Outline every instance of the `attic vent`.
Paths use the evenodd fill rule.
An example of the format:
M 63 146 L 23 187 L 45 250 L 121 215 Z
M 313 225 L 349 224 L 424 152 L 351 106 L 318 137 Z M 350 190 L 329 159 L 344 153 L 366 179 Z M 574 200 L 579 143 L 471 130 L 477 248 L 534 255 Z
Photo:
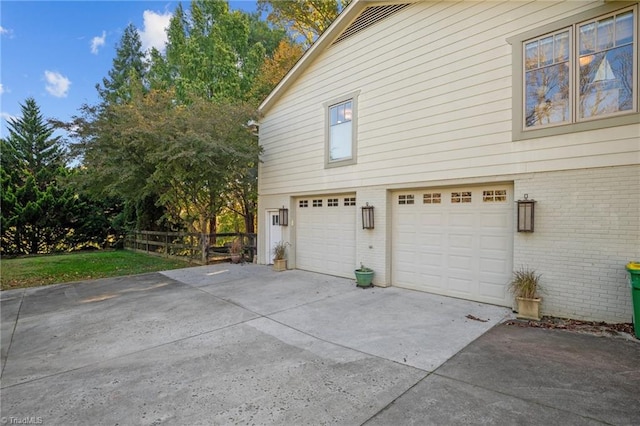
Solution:
M 411 4 L 391 4 L 393 5 L 373 6 L 367 7 L 340 35 L 333 43 L 334 45 L 359 32 L 401 10 L 410 5 Z

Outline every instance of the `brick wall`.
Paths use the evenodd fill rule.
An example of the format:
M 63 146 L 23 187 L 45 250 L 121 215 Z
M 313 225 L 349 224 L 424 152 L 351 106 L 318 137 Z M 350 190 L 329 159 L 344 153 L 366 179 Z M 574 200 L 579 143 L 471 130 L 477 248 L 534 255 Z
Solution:
M 542 274 L 543 296 L 543 314 L 580 319 L 614 322 L 630 322 L 632 313 L 628 275 L 624 267 L 628 261 L 640 259 L 640 165 L 530 174 L 515 180 L 514 187 L 516 200 L 526 194 L 537 201 L 535 209 L 535 233 L 516 233 L 514 241 L 514 268 L 529 266 Z

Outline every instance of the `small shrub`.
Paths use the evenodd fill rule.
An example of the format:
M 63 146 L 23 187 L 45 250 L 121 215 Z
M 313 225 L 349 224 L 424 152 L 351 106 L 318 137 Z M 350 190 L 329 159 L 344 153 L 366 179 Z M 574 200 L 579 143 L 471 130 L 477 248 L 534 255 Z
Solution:
M 520 297 L 530 299 L 536 298 L 538 292 L 541 288 L 539 283 L 541 274 L 536 274 L 535 270 L 524 267 L 521 268 L 513 272 L 513 276 L 511 281 L 509 284 L 509 289 L 516 297 Z
M 288 242 L 279 241 L 274 247 L 273 250 L 274 260 L 280 260 L 285 259 L 286 253 L 286 249 L 289 244 Z

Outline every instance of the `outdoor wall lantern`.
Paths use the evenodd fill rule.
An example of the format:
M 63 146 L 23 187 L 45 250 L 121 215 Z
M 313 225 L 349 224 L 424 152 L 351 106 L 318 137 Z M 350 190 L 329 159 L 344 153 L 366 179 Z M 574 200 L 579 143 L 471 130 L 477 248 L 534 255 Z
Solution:
M 362 223 L 363 229 L 374 229 L 374 208 L 373 206 L 369 206 L 369 202 L 365 204 L 367 205 L 362 207 Z
M 279 216 L 279 225 L 282 226 L 288 226 L 288 209 L 283 206 L 283 207 L 278 210 Z
M 517 200 L 518 210 L 518 225 L 517 232 L 534 232 L 534 209 L 536 201 L 528 199 L 528 194 L 524 194 L 524 200 Z

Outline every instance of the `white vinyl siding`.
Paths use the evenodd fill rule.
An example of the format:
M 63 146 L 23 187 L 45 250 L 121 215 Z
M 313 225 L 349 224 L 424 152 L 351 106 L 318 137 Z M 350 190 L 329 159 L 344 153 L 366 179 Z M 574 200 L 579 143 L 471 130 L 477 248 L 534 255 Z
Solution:
M 260 126 L 260 142 L 264 149 L 260 171 L 260 193 L 265 195 L 282 193 L 321 192 L 371 185 L 389 185 L 438 180 L 474 178 L 531 172 L 628 164 L 637 162 L 639 148 L 637 142 L 640 124 L 617 127 L 615 133 L 602 129 L 555 137 L 513 142 L 512 137 L 512 47 L 505 41 L 508 37 L 576 14 L 598 5 L 581 2 L 418 2 L 323 52 L 267 112 Z M 325 121 L 321 102 L 338 98 L 358 90 L 357 163 L 350 167 L 326 168 Z

